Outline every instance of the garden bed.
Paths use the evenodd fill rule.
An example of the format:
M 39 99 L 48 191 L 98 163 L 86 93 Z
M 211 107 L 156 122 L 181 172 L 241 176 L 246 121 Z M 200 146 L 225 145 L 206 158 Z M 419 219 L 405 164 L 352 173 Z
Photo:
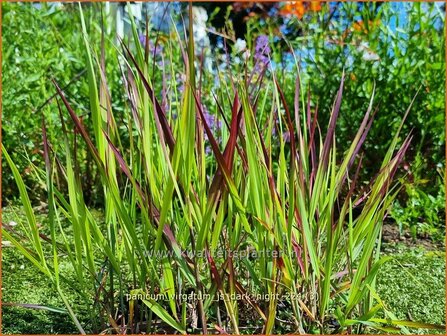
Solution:
M 445 4 L 331 3 L 297 1 L 292 3 L 247 4 L 227 3 L 104 4 L 100 3 L 2 4 L 4 44 L 2 178 L 3 229 L 3 332 L 44 333 L 305 334 L 422 333 L 444 331 L 445 233 L 445 94 L 444 87 L 445 61 Z

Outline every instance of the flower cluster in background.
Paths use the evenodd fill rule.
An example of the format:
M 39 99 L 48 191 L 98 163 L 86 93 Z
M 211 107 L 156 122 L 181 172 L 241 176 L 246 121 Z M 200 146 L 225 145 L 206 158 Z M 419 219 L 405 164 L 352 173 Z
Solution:
M 163 45 L 157 43 L 157 45 L 154 45 L 154 44 L 149 38 L 148 42 L 149 54 L 154 57 L 159 56 L 162 54 L 163 50 Z M 139 36 L 139 40 L 142 46 L 145 47 L 146 45 L 146 37 L 143 33 Z
M 373 21 L 372 20 L 368 20 L 366 24 L 363 20 L 359 20 L 353 23 L 352 28 L 353 30 L 357 32 L 368 33 L 368 29 L 369 30 L 380 25 L 380 19 L 377 19 Z
M 216 137 L 221 129 L 222 125 L 221 119 L 216 115 L 210 113 L 206 106 L 202 104 L 203 111 L 205 119 L 205 121 L 209 127 L 213 132 L 215 137 Z M 205 141 L 206 139 L 205 146 L 205 153 L 207 154 L 211 154 L 212 150 L 209 141 L 206 131 L 204 134 Z
M 271 51 L 270 47 L 269 46 L 269 39 L 267 35 L 259 35 L 256 40 L 254 56 L 255 64 L 255 68 L 262 68 L 266 67 L 269 63 L 269 55 Z
M 296 1 L 292 2 L 286 2 L 282 8 L 281 7 L 280 14 L 282 15 L 291 16 L 295 16 L 300 19 L 304 16 L 305 13 L 309 11 L 314 12 L 320 11 L 322 8 L 321 1 Z

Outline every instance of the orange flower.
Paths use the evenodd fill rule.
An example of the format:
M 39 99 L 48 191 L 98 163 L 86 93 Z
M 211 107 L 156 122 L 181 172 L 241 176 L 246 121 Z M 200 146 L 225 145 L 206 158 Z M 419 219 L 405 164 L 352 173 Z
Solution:
M 322 9 L 321 2 L 319 1 L 310 1 L 310 6 L 309 6 L 311 11 L 315 11 L 313 12 L 320 11 Z
M 287 2 L 284 6 L 280 11 L 281 16 L 282 15 L 294 15 L 301 19 L 306 11 L 302 1 L 297 1 L 295 2 Z
M 298 18 L 302 18 L 305 13 L 305 8 L 303 4 L 304 3 L 300 1 L 296 3 L 295 8 L 295 14 Z
M 287 2 L 280 10 L 279 13 L 282 15 L 290 15 L 292 12 L 292 4 L 291 2 Z
M 355 21 L 352 27 L 354 31 L 355 31 L 359 32 L 364 30 L 364 24 L 362 20 L 360 20 L 356 22 Z
M 367 29 L 363 21 L 361 20 L 358 21 L 353 23 L 352 27 L 354 31 L 359 32 L 367 33 Z M 369 20 L 368 23 L 368 29 L 370 29 L 375 26 L 377 26 L 380 24 L 380 20 L 375 20 L 373 21 Z
M 280 11 L 281 16 L 282 15 L 293 15 L 301 19 L 304 15 L 306 11 L 314 11 L 312 12 L 320 11 L 322 7 L 321 5 L 321 1 L 310 1 L 306 2 L 300 1 L 296 1 L 294 2 L 288 2 L 284 5 Z

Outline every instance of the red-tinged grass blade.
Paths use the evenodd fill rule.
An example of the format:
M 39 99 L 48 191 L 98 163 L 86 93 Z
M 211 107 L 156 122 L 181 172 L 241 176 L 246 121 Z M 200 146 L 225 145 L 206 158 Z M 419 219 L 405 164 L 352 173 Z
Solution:
M 374 185 L 383 175 L 387 170 L 389 177 L 392 175 L 394 176 L 398 166 L 403 159 L 403 157 L 409 146 L 411 142 L 412 138 L 411 134 L 409 134 L 403 143 L 401 147 L 394 157 L 387 162 L 382 164 L 382 167 L 378 173 L 372 178 L 367 187 L 365 192 L 354 201 L 354 208 L 358 206 L 368 198 L 372 193 L 374 196 L 373 189 Z M 383 195 L 389 183 L 385 186 L 384 184 L 380 189 L 380 193 L 379 194 Z M 390 178 L 386 180 L 391 180 Z
M 132 175 L 128 166 L 116 147 L 112 143 L 108 135 L 104 132 L 106 139 L 116 158 L 118 162 L 120 167 L 124 173 L 136 188 L 141 198 L 144 203 L 150 202 L 147 197 L 143 192 L 139 184 Z M 168 224 L 164 224 L 163 232 L 168 240 L 165 240 L 168 246 L 173 246 L 171 245 L 179 246 L 175 238 L 173 233 Z M 152 203 L 149 207 L 152 211 L 153 218 L 157 221 L 159 218 L 159 212 Z
M 303 262 L 302 252 L 302 248 L 297 242 L 295 237 L 292 237 L 292 244 L 293 250 L 301 271 L 302 276 L 303 275 L 305 274 L 305 270 Z
M 311 99 L 310 84 L 308 87 L 307 108 L 306 109 L 307 116 L 306 120 L 307 122 L 307 127 L 310 132 L 311 126 Z
M 44 153 L 44 159 L 46 168 L 48 172 L 51 172 L 51 164 L 49 154 L 50 153 L 48 140 L 47 133 L 46 129 L 45 118 L 42 118 L 42 128 L 41 126 L 42 132 L 43 143 Z
M 343 92 L 344 80 L 344 73 L 343 73 L 340 85 L 334 105 L 331 115 L 328 130 L 325 139 L 322 152 L 321 163 L 323 166 L 324 171 L 327 169 L 329 157 L 330 148 L 332 147 L 332 143 L 334 138 L 336 123 L 339 114 Z
M 354 207 L 360 204 L 369 196 L 369 200 L 379 196 L 380 195 L 385 195 L 390 185 L 392 178 L 397 170 L 398 166 L 402 161 L 406 151 L 411 143 L 412 137 L 410 133 L 404 141 L 402 145 L 396 154 L 389 161 L 384 164 L 380 170 L 376 175 L 370 182 L 368 186 L 369 191 L 363 195 L 359 197 L 359 199 L 355 201 Z M 374 189 L 375 185 L 381 183 L 380 187 L 378 191 Z
M 145 88 L 154 104 L 155 108 L 156 115 L 161 125 L 163 132 L 163 136 L 172 153 L 175 145 L 175 140 L 171 129 L 162 108 L 157 99 L 153 90 L 145 77 L 144 73 L 139 66 L 137 62 L 127 47 L 122 40 L 120 40 L 122 45 L 126 49 L 127 55 L 130 59 L 135 67 Z
M 351 185 L 347 195 L 346 195 L 344 204 L 341 212 L 339 221 L 339 225 L 343 225 L 344 215 L 348 208 L 349 204 L 351 201 L 351 197 L 353 196 L 357 183 L 362 165 L 363 159 L 363 155 L 361 155 L 359 160 L 355 174 L 351 182 Z
M 103 130 L 103 133 L 105 137 L 108 142 L 109 146 L 113 152 L 118 162 L 121 169 L 127 177 L 132 183 L 140 196 L 143 202 L 145 203 L 149 201 L 146 196 L 143 192 L 141 187 L 139 183 L 133 177 L 130 171 L 130 169 L 126 163 L 124 159 L 119 152 L 118 148 L 113 144 L 108 134 Z
M 269 182 L 269 187 L 271 195 L 280 203 L 281 201 L 280 196 L 276 188 L 276 185 L 270 163 L 270 159 L 268 151 L 264 140 L 261 134 L 261 132 L 258 125 L 256 123 L 256 126 L 261 145 L 263 152 L 264 156 L 264 160 L 266 164 L 268 180 Z
M 317 161 L 316 149 L 315 144 L 315 134 L 318 124 L 317 125 L 318 108 L 315 108 L 312 124 L 310 132 L 310 136 L 309 141 L 308 150 L 310 154 L 312 168 L 311 169 L 311 174 L 309 180 L 309 189 L 313 191 L 313 186 L 315 179 L 316 171 L 318 166 Z
M 230 135 L 226 146 L 223 155 L 224 160 L 228 168 L 230 175 L 232 172 L 234 159 L 234 155 L 235 149 L 237 145 L 237 138 L 239 131 L 241 119 L 241 115 L 242 111 L 240 107 L 238 114 L 237 110 L 238 104 L 238 98 L 236 94 L 235 98 L 232 111 L 232 117 L 230 129 Z M 222 172 L 221 168 L 219 166 L 212 181 L 210 188 L 210 194 L 212 195 L 218 191 L 221 188 L 223 179 Z
M 235 284 L 235 288 L 240 295 L 242 296 L 243 300 L 253 307 L 263 320 L 266 322 L 267 318 L 261 308 L 255 301 L 251 300 L 249 295 L 247 295 L 248 293 L 244 288 L 240 282 L 238 282 L 235 278 L 234 282 Z
M 99 153 L 81 122 L 79 118 L 74 111 L 63 93 L 58 85 L 55 80 L 52 80 L 53 84 L 54 84 L 57 91 L 69 113 L 74 123 L 76 128 L 83 138 L 91 152 L 97 164 L 104 169 L 102 161 L 99 155 Z
M 371 116 L 370 115 L 372 104 L 372 99 L 371 104 L 354 139 L 346 156 L 340 167 L 338 174 L 338 176 L 342 175 L 341 179 L 337 177 L 338 183 L 338 190 L 342 187 L 348 175 L 348 173 L 357 156 L 361 148 L 372 125 L 377 108 Z
M 312 169 L 308 185 L 309 190 L 313 190 L 313 180 L 314 180 L 317 167 L 316 160 L 314 133 L 310 130 L 310 137 L 309 142 L 307 150 L 305 144 L 305 139 L 303 135 L 302 130 L 300 112 L 300 97 L 301 87 L 300 77 L 298 73 L 295 83 L 294 108 L 296 128 L 297 128 L 298 147 L 299 152 L 298 159 L 299 181 L 302 188 L 305 188 L 305 177 L 304 177 L 307 164 L 304 160 L 305 156 L 305 150 L 309 151 L 311 157 Z M 308 115 L 307 119 L 309 123 L 310 117 L 310 91 L 308 94 L 308 105 L 307 111 Z M 316 126 L 317 114 L 315 111 L 314 118 L 314 122 Z
M 294 130 L 290 112 L 283 92 L 280 87 L 279 84 L 275 78 L 275 83 L 281 99 L 286 115 L 286 119 L 288 130 L 290 135 L 291 153 L 291 174 L 293 174 L 294 169 L 296 152 L 295 137 L 295 132 Z
M 229 169 L 230 173 L 232 172 L 234 157 L 235 148 L 237 143 L 237 136 L 239 131 L 239 127 L 241 119 L 242 107 L 238 109 L 239 105 L 239 101 L 238 94 L 236 93 L 233 104 L 232 109 L 232 116 L 230 132 L 230 136 L 226 147 L 223 155 Z M 239 109 L 239 114 L 238 112 Z
M 196 103 L 197 109 L 199 113 L 201 119 L 206 133 L 210 142 L 210 144 L 219 166 L 222 171 L 224 175 L 227 186 L 234 199 L 235 203 L 239 210 L 244 211 L 244 208 L 241 201 L 239 196 L 235 185 L 231 177 L 230 171 L 226 161 L 219 149 L 219 147 L 215 139 L 209 126 L 206 121 L 202 108 L 195 94 L 193 93 Z
M 238 98 L 236 94 L 232 111 L 232 123 L 230 131 L 230 137 L 228 141 L 223 156 L 220 152 L 216 141 L 213 136 L 208 124 L 207 124 L 200 104 L 196 96 L 194 95 L 199 112 L 206 132 L 215 154 L 218 159 L 218 168 L 209 190 L 208 198 L 208 202 L 204 218 L 203 218 L 199 233 L 199 237 L 197 245 L 199 249 L 203 248 L 204 246 L 210 223 L 212 213 L 215 209 L 217 204 L 224 193 L 224 189 L 225 184 L 221 182 L 226 181 L 229 190 L 236 202 L 237 207 L 241 210 L 243 210 L 242 204 L 234 184 L 231 177 L 234 155 L 241 115 L 242 111 L 237 114 L 238 102 Z
M 361 136 L 349 162 L 348 165 L 347 169 L 349 170 L 352 165 L 352 164 L 355 159 L 355 158 L 364 142 L 369 131 L 372 125 L 372 123 L 374 119 L 374 117 L 377 111 L 377 108 L 373 114 L 372 114 L 370 119 L 366 126 L 361 125 L 361 130 L 362 128 L 363 133 Z
M 215 283 L 219 291 L 220 290 L 222 289 L 222 280 L 219 273 L 214 260 L 211 254 L 207 247 L 205 251 L 205 252 L 207 259 L 208 262 L 210 266 L 210 273 L 212 281 Z
M 275 77 L 275 83 L 281 99 L 286 115 L 286 119 L 289 135 L 291 147 L 290 163 L 289 172 L 289 183 L 291 190 L 289 194 L 288 224 L 287 231 L 289 239 L 291 238 L 292 230 L 292 222 L 293 214 L 295 206 L 295 193 L 293 189 L 294 183 L 295 168 L 297 151 L 296 150 L 295 137 L 295 133 L 291 116 L 284 94 L 280 87 L 278 82 Z M 302 166 L 302 160 L 300 160 L 300 176 L 303 189 L 304 187 L 304 178 Z
M 138 93 L 134 78 L 131 70 L 126 66 L 127 72 L 127 77 L 125 74 L 120 63 L 121 78 L 122 77 L 127 94 L 128 100 L 130 104 L 130 109 L 136 125 L 137 130 L 141 133 L 142 125 L 142 121 L 138 113 L 138 107 L 137 99 Z
M 225 116 L 224 112 L 220 103 L 218 99 L 214 93 L 213 92 L 213 97 L 219 112 L 227 127 L 231 135 L 231 127 L 228 122 Z M 247 170 L 247 161 L 245 153 L 243 151 L 237 143 L 236 144 L 236 148 L 240 157 L 241 158 L 244 169 Z M 238 125 L 240 124 L 240 121 L 242 117 L 242 107 L 240 107 L 238 114 L 239 122 L 238 120 Z M 240 139 L 244 138 L 241 130 L 239 126 L 238 126 L 237 131 Z
M 411 134 L 410 133 L 404 141 L 401 147 L 396 155 L 393 160 L 391 160 L 390 164 L 392 164 L 391 169 L 388 173 L 387 179 L 386 180 L 379 192 L 379 194 L 383 197 L 385 197 L 385 193 L 386 194 L 389 187 L 398 168 L 398 167 L 402 161 L 405 154 L 411 142 L 412 138 Z

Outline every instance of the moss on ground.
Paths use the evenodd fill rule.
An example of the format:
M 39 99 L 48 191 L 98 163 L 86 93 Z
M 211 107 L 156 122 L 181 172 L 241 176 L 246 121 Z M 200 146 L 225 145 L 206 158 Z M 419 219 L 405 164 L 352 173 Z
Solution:
M 21 303 L 34 304 L 65 309 L 63 302 L 59 297 L 55 289 L 46 277 L 37 271 L 30 262 L 13 248 L 9 247 L 2 250 L 2 282 L 3 292 L 2 303 Z M 49 311 L 11 306 L 2 306 L 2 334 L 33 334 L 78 333 L 76 328 L 68 315 Z M 74 297 L 72 293 L 67 292 L 68 300 L 73 301 Z
M 377 292 L 388 309 L 394 313 L 398 319 L 417 321 L 440 325 L 445 325 L 446 310 L 445 283 L 446 266 L 445 251 L 428 251 L 420 247 L 416 247 L 409 248 L 403 244 L 398 246 L 384 249 L 385 253 L 394 257 L 392 260 L 384 264 L 378 275 L 377 284 Z M 426 333 L 433 334 L 434 330 L 415 329 L 411 329 L 411 333 Z M 439 331 L 440 334 L 444 334 L 444 331 Z
M 48 278 L 36 269 L 33 264 L 11 245 L 10 246 L 4 242 L 2 248 L 2 334 L 80 334 L 68 314 L 60 313 L 41 309 L 25 308 L 8 305 L 12 304 L 33 304 L 48 307 L 52 307 L 65 310 L 65 306 L 58 294 L 55 287 Z M 69 302 L 73 303 L 72 308 L 77 312 L 82 324 L 85 325 L 87 314 L 87 306 L 76 290 L 63 285 L 63 290 Z M 19 222 L 17 209 L 7 208 L 2 210 L 2 222 L 7 224 L 11 221 Z M 68 260 L 61 263 L 60 269 L 72 268 Z M 37 215 L 37 221 L 41 223 L 45 221 L 45 215 Z

